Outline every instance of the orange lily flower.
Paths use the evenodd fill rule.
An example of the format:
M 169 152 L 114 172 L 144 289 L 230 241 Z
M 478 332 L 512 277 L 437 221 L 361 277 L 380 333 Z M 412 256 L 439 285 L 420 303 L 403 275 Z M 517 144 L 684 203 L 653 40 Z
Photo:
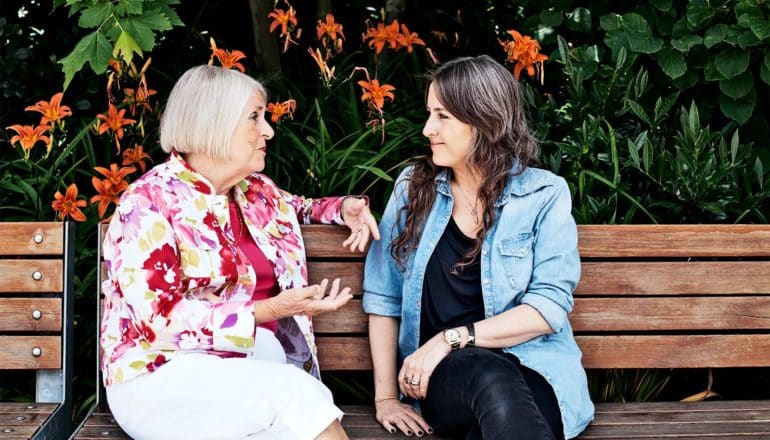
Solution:
M 136 90 L 132 88 L 124 88 L 124 92 L 125 96 L 123 102 L 129 104 L 129 112 L 133 115 L 135 115 L 137 106 L 142 107 L 149 111 L 153 111 L 149 101 L 149 97 L 157 94 L 157 90 L 149 89 L 141 84 Z
M 514 70 L 514 75 L 518 80 L 521 72 L 524 68 L 530 77 L 534 77 L 537 66 L 540 70 L 540 78 L 542 83 L 543 77 L 543 62 L 549 58 L 545 55 L 539 53 L 540 49 L 539 42 L 528 36 L 523 36 L 518 32 L 514 30 L 507 31 L 515 39 L 512 41 L 500 42 L 507 54 L 507 61 L 516 63 Z
M 401 27 L 401 33 L 396 37 L 400 45 L 407 48 L 408 53 L 412 53 L 413 49 L 412 45 L 418 45 L 425 46 L 425 42 L 421 39 L 419 37 L 417 33 L 410 32 L 406 25 L 402 24 Z
M 387 84 L 380 85 L 379 81 L 376 79 L 369 81 L 359 81 L 358 83 L 364 91 L 361 98 L 361 101 L 369 101 L 377 110 L 381 112 L 386 98 L 390 99 L 392 101 L 394 100 L 394 96 L 391 91 L 396 90 L 394 86 Z
M 143 174 L 146 169 L 146 165 L 143 159 L 148 159 L 152 162 L 150 156 L 143 151 L 143 146 L 136 144 L 134 148 L 129 148 L 123 151 L 122 158 L 123 158 L 122 165 L 137 165 L 141 170 Z
M 42 100 L 31 106 L 25 108 L 26 111 L 34 111 L 43 114 L 40 124 L 43 125 L 51 123 L 57 123 L 65 117 L 73 115 L 69 106 L 61 105 L 61 101 L 63 97 L 63 92 L 59 92 L 54 95 L 49 102 Z
M 65 195 L 62 195 L 60 191 L 56 191 L 54 198 L 51 204 L 52 208 L 58 213 L 58 218 L 61 220 L 68 216 L 74 220 L 82 222 L 86 220 L 84 213 L 79 209 L 86 206 L 87 202 L 84 200 L 78 200 L 78 187 L 73 182 L 67 189 Z
M 320 39 L 325 36 L 328 36 L 334 42 L 337 38 L 337 34 L 339 34 L 339 38 L 344 39 L 343 26 L 335 22 L 335 17 L 331 14 L 327 14 L 325 19 L 325 23 L 322 23 L 321 20 L 318 20 L 317 31 L 317 37 Z
M 117 164 L 112 163 L 109 170 L 102 167 L 93 168 L 107 178 L 101 179 L 92 176 L 92 183 L 98 194 L 90 198 L 90 204 L 98 203 L 98 216 L 103 219 L 107 209 L 111 203 L 117 203 L 120 195 L 128 186 L 128 182 L 124 180 L 127 175 L 136 171 L 136 168 L 130 167 L 123 167 L 118 169 Z
M 375 54 L 379 54 L 383 49 L 385 44 L 388 43 L 393 50 L 398 48 L 399 25 L 397 20 L 394 20 L 391 24 L 386 26 L 382 23 L 377 23 L 377 28 L 369 27 L 366 34 L 364 36 L 364 41 L 369 40 L 368 45 L 371 48 L 375 48 Z
M 30 151 L 38 141 L 43 141 L 49 149 L 52 141 L 50 137 L 44 135 L 51 127 L 47 125 L 39 125 L 33 128 L 31 125 L 23 125 L 16 124 L 8 127 L 6 129 L 15 131 L 17 134 L 10 138 L 10 142 L 12 145 L 19 141 L 24 152 L 25 160 L 29 158 Z
M 127 109 L 118 110 L 111 102 L 108 109 L 108 115 L 98 113 L 97 118 L 105 121 L 98 127 L 98 133 L 102 134 L 108 130 L 112 131 L 114 133 L 118 152 L 120 151 L 120 147 L 119 140 L 123 138 L 124 132 L 123 126 L 136 123 L 136 120 L 124 118 Z
M 266 108 L 267 112 L 271 113 L 271 121 L 275 123 L 279 122 L 283 116 L 287 116 L 288 118 L 293 119 L 293 113 L 296 109 L 296 101 L 292 99 L 283 102 L 277 103 L 269 103 Z
M 118 169 L 118 165 L 115 163 L 111 163 L 109 169 L 102 167 L 94 167 L 94 169 L 105 177 L 107 181 L 116 186 L 120 185 L 120 183 L 124 181 L 125 177 L 137 170 L 133 167 L 122 167 Z
M 290 23 L 295 26 L 297 25 L 296 13 L 293 7 L 290 6 L 287 12 L 282 9 L 274 9 L 274 11 L 268 14 L 268 18 L 272 18 L 273 20 L 269 28 L 269 32 L 273 32 L 276 28 L 281 27 L 280 35 L 284 35 L 288 33 L 288 27 Z
M 236 68 L 243 73 L 245 73 L 245 69 L 243 65 L 237 61 L 246 58 L 246 56 L 242 51 L 236 50 L 230 51 L 217 48 L 217 47 L 213 38 L 211 38 L 210 41 L 212 53 L 208 64 L 213 65 L 213 59 L 216 57 L 224 69 Z

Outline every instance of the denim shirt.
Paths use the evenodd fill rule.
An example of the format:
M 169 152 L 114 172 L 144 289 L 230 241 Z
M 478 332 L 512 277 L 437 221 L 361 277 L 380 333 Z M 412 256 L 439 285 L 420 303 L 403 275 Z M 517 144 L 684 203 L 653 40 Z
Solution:
M 572 293 L 580 278 L 580 263 L 577 248 L 577 229 L 571 213 L 571 196 L 565 180 L 545 170 L 528 168 L 522 174 L 511 177 L 503 193 L 495 206 L 496 220 L 484 239 L 481 251 L 481 280 L 485 314 L 488 319 L 521 304 L 527 304 L 538 310 L 554 331 L 503 350 L 518 357 L 522 364 L 542 375 L 553 388 L 560 407 L 565 438 L 576 437 L 593 420 L 594 406 L 589 397 L 586 375 L 581 363 L 582 354 L 576 343 L 567 316 L 574 304 Z M 422 287 L 427 264 L 451 216 L 453 201 L 450 184 L 451 171 L 445 170 L 436 177 L 436 199 L 427 217 L 417 249 L 407 258 L 405 270 L 401 271 L 390 252 L 390 243 L 404 228 L 404 215 L 398 211 L 407 203 L 410 167 L 399 176 L 379 226 L 382 239 L 372 243 L 366 259 L 363 306 L 366 313 L 399 318 L 399 362 L 418 349 Z

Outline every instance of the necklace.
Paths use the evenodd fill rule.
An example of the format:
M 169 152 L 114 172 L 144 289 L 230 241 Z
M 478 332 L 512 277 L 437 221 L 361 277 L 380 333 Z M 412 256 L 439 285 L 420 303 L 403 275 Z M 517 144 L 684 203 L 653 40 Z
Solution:
M 468 196 L 461 190 L 459 185 L 455 183 L 456 193 L 462 195 L 463 200 L 465 203 L 471 210 L 471 215 L 475 224 L 478 225 L 480 222 L 477 206 L 478 206 L 478 197 L 475 198 L 473 203 L 471 203 Z

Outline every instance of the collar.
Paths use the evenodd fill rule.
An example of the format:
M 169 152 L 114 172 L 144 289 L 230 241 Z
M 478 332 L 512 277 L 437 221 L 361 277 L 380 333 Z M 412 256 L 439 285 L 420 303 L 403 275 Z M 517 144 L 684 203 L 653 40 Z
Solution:
M 185 183 L 198 192 L 208 195 L 216 195 L 216 191 L 212 183 L 206 179 L 203 175 L 194 170 L 185 160 L 180 153 L 176 151 L 172 151 L 167 160 L 166 164 L 170 172 L 178 178 L 181 182 Z
M 511 196 L 525 196 L 552 184 L 547 178 L 547 173 L 537 172 L 532 167 L 527 167 L 524 171 L 519 174 L 510 176 L 501 197 L 495 204 L 495 206 L 501 206 L 507 203 Z M 443 168 L 436 176 L 434 180 L 437 191 L 447 196 L 451 196 L 451 169 L 447 168 Z M 519 169 L 519 163 L 516 161 L 511 171 L 514 172 Z

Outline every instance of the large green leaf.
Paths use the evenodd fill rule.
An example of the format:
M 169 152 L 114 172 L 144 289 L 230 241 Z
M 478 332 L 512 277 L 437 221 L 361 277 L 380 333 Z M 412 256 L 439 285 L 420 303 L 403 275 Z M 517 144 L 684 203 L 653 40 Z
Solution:
M 719 52 L 716 56 L 714 62 L 716 69 L 727 79 L 732 78 L 744 72 L 748 68 L 749 60 L 749 55 L 748 51 L 737 49 L 739 48 L 728 48 Z
M 621 16 L 615 13 L 610 13 L 600 17 L 600 28 L 606 31 L 611 31 L 620 29 L 620 24 Z
M 721 23 L 713 26 L 709 28 L 706 32 L 703 42 L 706 47 L 710 48 L 724 41 L 729 27 L 725 24 Z
M 172 27 L 168 18 L 156 11 L 147 11 L 140 15 L 130 15 L 119 20 L 123 30 L 131 35 L 141 49 L 145 51 L 151 51 L 155 45 L 155 40 L 154 31 L 161 31 L 170 30 Z
M 688 4 L 686 14 L 688 22 L 693 26 L 697 27 L 707 20 L 714 16 L 715 10 L 706 0 L 690 0 Z
M 564 14 L 560 11 L 553 8 L 549 8 L 548 10 L 545 10 L 540 13 L 540 20 L 542 24 L 551 27 L 555 27 L 561 25 L 564 19 Z
M 671 41 L 672 46 L 678 50 L 686 53 L 690 51 L 693 47 L 703 43 L 703 38 L 699 35 L 691 33 L 686 33 L 676 38 Z
M 130 34 L 124 31 L 120 35 L 115 44 L 113 55 L 122 59 L 129 63 L 130 63 L 135 52 L 138 56 L 142 56 L 142 51 Z
M 577 7 L 572 12 L 567 14 L 567 20 L 566 24 L 568 29 L 581 32 L 588 33 L 591 31 L 592 21 L 590 10 L 582 7 Z
M 672 79 L 676 79 L 682 76 L 687 71 L 687 65 L 683 56 L 680 52 L 669 49 L 663 49 L 657 56 L 658 62 L 664 72 Z
M 116 14 L 121 15 L 121 16 L 130 14 L 131 15 L 142 14 L 143 10 L 144 0 L 122 0 L 116 5 L 115 10 Z
M 753 87 L 753 76 L 750 71 L 745 71 L 744 73 L 733 78 L 720 81 L 719 83 L 720 91 L 731 98 L 736 99 L 744 97 Z
M 740 9 L 736 6 L 736 14 L 740 14 L 737 18 L 739 24 L 749 29 L 760 41 L 770 36 L 770 22 L 766 19 L 762 9 L 756 6 L 745 7 Z
M 80 70 L 87 61 L 94 72 L 100 74 L 106 70 L 112 51 L 112 46 L 104 35 L 98 30 L 87 35 L 80 40 L 71 53 L 58 62 L 62 64 L 65 77 L 63 88 L 66 89 L 73 78 L 75 73 Z
M 95 28 L 101 25 L 113 14 L 114 8 L 110 2 L 99 2 L 82 10 L 81 15 L 78 22 L 78 26 L 85 29 L 91 28 Z
M 720 108 L 724 114 L 742 124 L 748 121 L 756 104 L 757 95 L 755 90 L 752 88 L 748 94 L 739 99 L 733 99 L 723 93 L 720 93 L 719 100 Z
M 638 14 L 634 13 L 623 14 L 623 26 L 628 35 L 628 42 L 632 51 L 650 54 L 658 52 L 662 48 L 663 44 L 662 39 L 653 36 L 651 29 L 645 18 Z

